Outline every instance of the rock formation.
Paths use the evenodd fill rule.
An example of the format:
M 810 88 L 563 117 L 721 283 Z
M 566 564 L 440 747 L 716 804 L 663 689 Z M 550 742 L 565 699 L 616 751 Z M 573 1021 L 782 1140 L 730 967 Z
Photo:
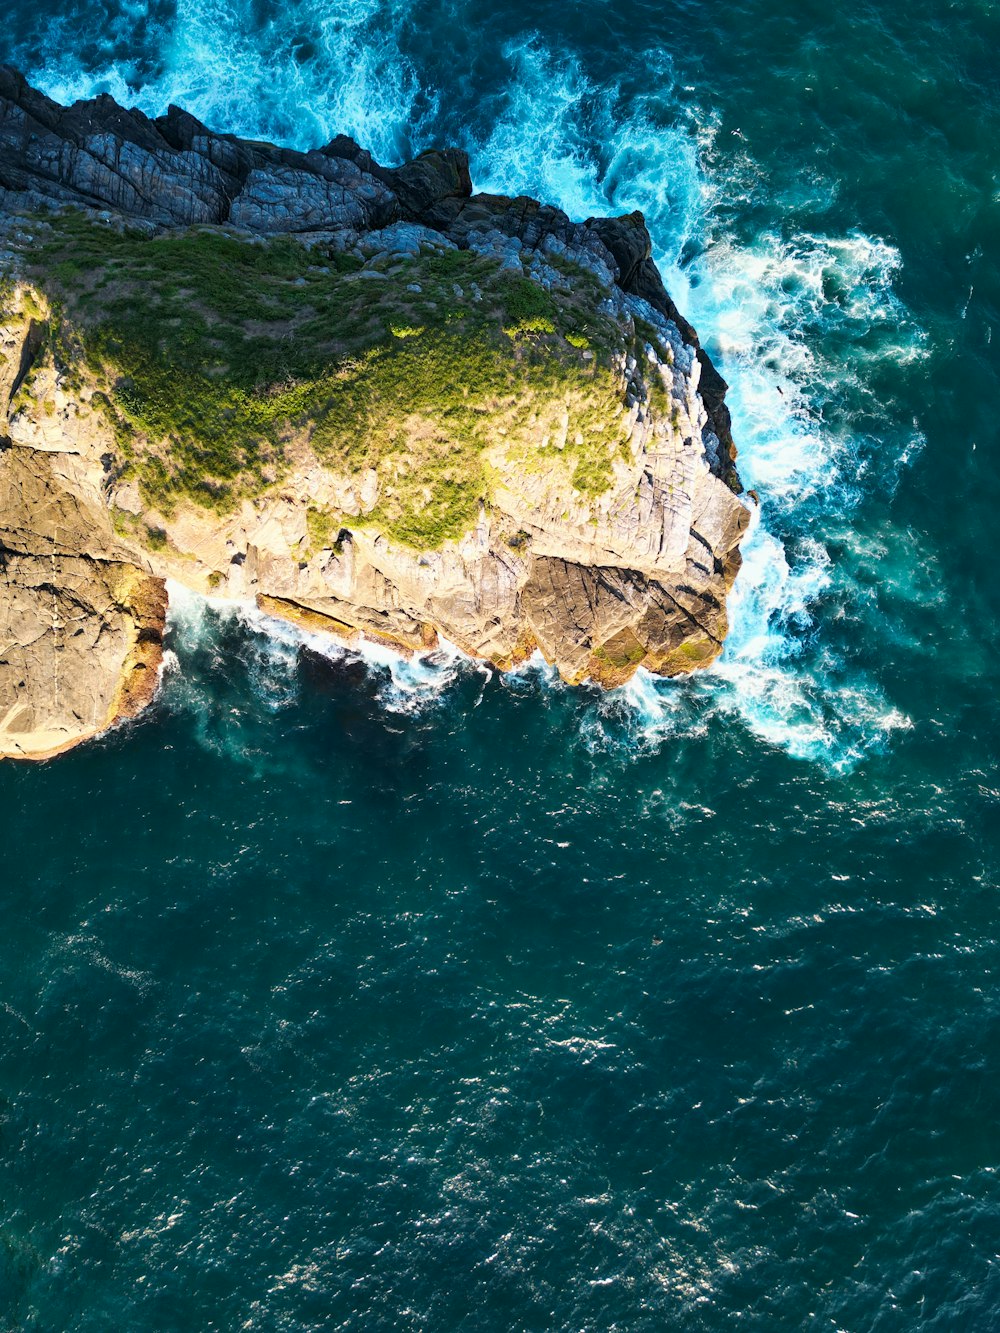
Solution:
M 256 599 L 265 610 L 350 638 L 361 635 L 419 651 L 443 635 L 469 653 L 508 668 L 538 648 L 567 680 L 619 684 L 640 666 L 671 676 L 712 662 L 726 633 L 725 596 L 735 576 L 747 513 L 741 502 L 724 382 L 662 286 L 641 214 L 576 222 L 536 200 L 474 194 L 464 153 L 435 151 L 388 169 L 344 136 L 308 154 L 214 133 L 177 107 L 153 121 L 104 97 L 63 109 L 0 66 L 0 754 L 37 758 L 72 745 L 141 708 L 154 693 L 165 613 L 165 577 L 217 595 Z

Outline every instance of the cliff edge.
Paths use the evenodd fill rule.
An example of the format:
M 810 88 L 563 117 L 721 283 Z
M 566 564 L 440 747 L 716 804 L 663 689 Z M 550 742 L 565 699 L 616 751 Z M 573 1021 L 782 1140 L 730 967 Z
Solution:
M 573 222 L 559 210 L 528 199 L 474 194 L 464 153 L 432 151 L 388 169 L 344 136 L 308 154 L 214 133 L 175 106 L 153 121 L 104 97 L 63 109 L 0 66 L 0 755 L 39 758 L 66 748 L 139 710 L 155 693 L 169 577 L 205 593 L 257 600 L 262 609 L 350 639 L 360 636 L 420 651 L 443 637 L 504 669 L 539 649 L 567 680 L 619 685 L 640 666 L 671 676 L 711 663 L 720 651 L 747 512 L 741 501 L 724 382 L 664 289 L 641 214 Z

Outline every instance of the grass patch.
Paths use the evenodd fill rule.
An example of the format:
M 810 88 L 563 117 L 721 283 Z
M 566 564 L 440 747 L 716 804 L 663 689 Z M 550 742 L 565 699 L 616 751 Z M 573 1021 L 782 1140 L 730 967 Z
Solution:
M 630 633 L 617 636 L 606 644 L 598 646 L 594 651 L 593 656 L 597 661 L 617 669 L 622 669 L 640 664 L 647 655 L 647 649 Z
M 310 558 L 323 549 L 333 549 L 336 545 L 336 536 L 340 526 L 338 517 L 330 511 L 309 507 L 306 513 L 306 524 Z
M 58 310 L 52 353 L 70 376 L 85 365 L 124 458 L 133 466 L 146 504 L 168 514 L 182 500 L 224 510 L 262 493 L 282 477 L 292 439 L 308 440 L 322 461 L 350 473 L 373 467 L 379 474 L 380 504 L 367 521 L 412 546 L 427 550 L 469 530 L 490 494 L 493 473 L 487 456 L 501 441 L 519 465 L 549 466 L 556 451 L 566 456 L 576 488 L 593 497 L 607 489 L 614 455 L 622 446 L 621 387 L 610 362 L 626 348 L 622 328 L 597 309 L 601 286 L 582 270 L 570 291 L 550 291 L 474 252 L 428 250 L 404 262 L 377 260 L 361 274 L 361 261 L 287 236 L 259 243 L 205 227 L 151 237 L 141 230 L 114 230 L 69 210 L 40 223 L 27 264 L 35 282 Z M 312 510 L 307 518 L 311 547 L 327 545 L 334 518 Z M 462 296 L 474 282 L 482 299 Z M 561 449 L 551 443 L 562 420 Z

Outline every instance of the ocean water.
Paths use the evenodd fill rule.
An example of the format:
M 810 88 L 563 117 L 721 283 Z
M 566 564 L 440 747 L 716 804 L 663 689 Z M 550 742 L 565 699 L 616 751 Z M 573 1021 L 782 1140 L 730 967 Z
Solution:
M 792 1330 L 991 1332 L 1000 1327 L 1000 722 L 996 556 L 1000 385 L 1000 7 L 993 1 L 741 0 L 488 6 L 475 0 L 42 0 L 9 14 L 0 54 L 61 100 L 105 90 L 156 115 L 174 100 L 217 127 L 305 146 L 347 131 L 389 163 L 437 142 L 467 147 L 477 187 L 536 194 L 577 216 L 642 208 L 668 285 L 728 377 L 743 480 L 760 494 L 721 664 L 685 683 L 639 678 L 618 694 L 564 688 L 537 662 L 506 678 L 446 651 L 422 662 L 349 654 L 241 608 L 174 595 L 168 665 L 159 702 L 138 722 L 53 763 L 1 769 L 0 936 L 0 1329 L 45 1333 L 357 1330 Z

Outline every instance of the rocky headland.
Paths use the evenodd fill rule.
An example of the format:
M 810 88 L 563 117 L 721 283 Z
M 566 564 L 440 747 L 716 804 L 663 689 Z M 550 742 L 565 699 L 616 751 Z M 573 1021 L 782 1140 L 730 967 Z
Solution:
M 538 649 L 567 681 L 620 685 L 641 665 L 664 676 L 690 672 L 719 655 L 747 512 L 742 502 L 723 381 L 662 285 L 641 214 L 576 222 L 536 200 L 473 193 L 465 154 L 436 150 L 389 169 L 344 136 L 308 154 L 214 132 L 174 106 L 155 121 L 104 96 L 64 109 L 0 66 L 0 755 L 41 759 L 138 712 L 156 693 L 170 578 L 203 593 L 256 601 L 263 610 L 351 640 L 363 636 L 407 650 L 431 649 L 441 634 L 469 654 L 508 669 Z

